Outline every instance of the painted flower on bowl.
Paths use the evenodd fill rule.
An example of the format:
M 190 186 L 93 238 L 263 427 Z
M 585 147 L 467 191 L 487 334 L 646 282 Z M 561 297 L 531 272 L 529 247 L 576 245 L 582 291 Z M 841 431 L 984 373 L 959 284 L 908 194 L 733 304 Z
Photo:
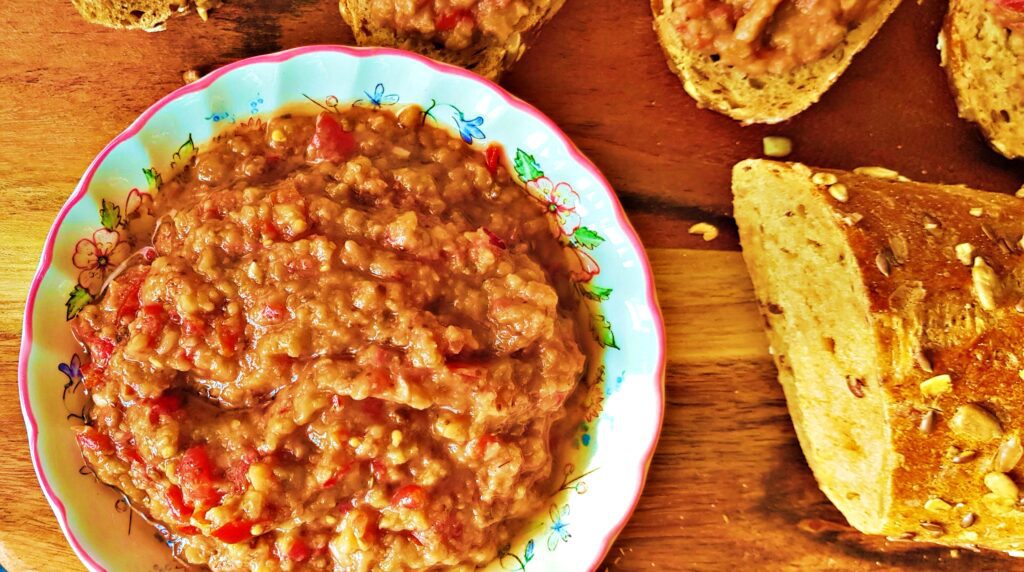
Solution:
M 130 250 L 129 244 L 123 240 L 117 231 L 102 228 L 95 231 L 90 238 L 83 238 L 76 243 L 72 261 L 74 266 L 80 270 L 78 283 L 93 296 L 97 296 L 108 274 L 129 256 Z
M 527 183 L 528 190 L 545 203 L 547 210 L 556 216 L 562 233 L 566 236 L 572 236 L 581 225 L 581 218 L 576 209 L 580 198 L 577 192 L 568 183 L 562 182 L 556 184 L 546 177 L 540 177 Z

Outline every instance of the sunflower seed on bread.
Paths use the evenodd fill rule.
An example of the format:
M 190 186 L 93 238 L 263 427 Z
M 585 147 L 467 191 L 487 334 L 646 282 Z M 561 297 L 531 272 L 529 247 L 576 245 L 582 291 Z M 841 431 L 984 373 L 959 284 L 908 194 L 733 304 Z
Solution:
M 1024 202 L 1012 196 L 953 186 L 928 184 L 764 160 L 747 160 L 733 170 L 734 209 L 744 255 L 764 317 L 779 376 L 802 449 L 822 490 L 854 527 L 866 533 L 922 540 L 951 546 L 972 545 L 1003 551 L 1024 551 L 1024 506 L 1017 501 L 1023 483 L 1021 436 L 1024 429 L 1024 316 L 1016 308 L 1024 293 L 1024 253 L 1001 245 L 1016 242 L 1024 231 Z M 835 201 L 822 181 L 846 186 L 849 200 Z M 971 265 L 959 260 L 956 246 L 971 244 Z M 855 227 L 842 222 L 855 212 L 863 217 Z M 970 215 L 971 208 L 982 208 L 980 217 Z

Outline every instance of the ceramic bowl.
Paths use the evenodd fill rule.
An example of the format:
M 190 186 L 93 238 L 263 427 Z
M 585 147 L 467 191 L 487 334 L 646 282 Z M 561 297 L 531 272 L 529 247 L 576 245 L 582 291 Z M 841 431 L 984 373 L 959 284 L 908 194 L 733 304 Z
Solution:
M 279 110 L 357 105 L 396 109 L 415 102 L 428 112 L 428 119 L 480 149 L 499 141 L 507 163 L 526 191 L 545 204 L 557 220 L 576 286 L 589 309 L 592 341 L 604 348 L 585 382 L 587 417 L 571 438 L 575 461 L 555 468 L 562 480 L 561 489 L 489 566 L 488 570 L 571 570 L 596 568 L 638 501 L 659 432 L 663 410 L 664 332 L 646 254 L 607 181 L 550 120 L 532 107 L 472 73 L 397 50 L 312 46 L 244 60 L 223 68 L 162 98 L 108 145 L 90 165 L 49 232 L 27 302 L 19 366 L 19 390 L 35 472 L 68 542 L 87 567 L 94 570 L 173 569 L 170 553 L 148 525 L 84 471 L 70 428 L 82 415 L 81 356 L 67 322 L 94 297 L 126 248 L 122 233 L 140 204 L 158 193 L 161 181 L 220 130 L 242 123 L 268 119 Z

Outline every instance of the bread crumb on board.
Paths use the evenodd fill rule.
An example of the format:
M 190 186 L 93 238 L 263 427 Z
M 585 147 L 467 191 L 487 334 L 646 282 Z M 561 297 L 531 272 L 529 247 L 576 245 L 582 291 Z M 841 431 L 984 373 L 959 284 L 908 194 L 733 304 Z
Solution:
M 793 146 L 792 140 L 787 137 L 781 136 L 767 136 L 762 139 L 763 147 L 763 154 L 768 157 L 780 158 L 788 156 L 792 152 Z
M 689 228 L 688 233 L 692 235 L 701 235 L 704 241 L 709 242 L 715 240 L 719 234 L 719 230 L 715 226 L 705 222 L 701 222 L 693 225 Z

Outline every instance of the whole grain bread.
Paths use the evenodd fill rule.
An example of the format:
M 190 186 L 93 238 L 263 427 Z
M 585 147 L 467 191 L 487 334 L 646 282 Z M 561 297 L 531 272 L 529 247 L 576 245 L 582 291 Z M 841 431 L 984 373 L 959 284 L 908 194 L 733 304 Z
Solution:
M 722 63 L 711 55 L 688 48 L 673 25 L 670 16 L 680 0 L 651 0 L 654 17 L 654 27 L 670 67 L 680 78 L 686 91 L 702 107 L 711 109 L 747 124 L 759 123 L 772 124 L 791 118 L 816 103 L 846 69 L 855 55 L 868 44 L 899 4 L 901 0 L 881 0 L 875 10 L 864 20 L 853 25 L 842 43 L 821 59 L 781 74 L 766 74 L 753 76 Z
M 187 13 L 194 7 L 202 19 L 206 20 L 208 10 L 215 8 L 221 4 L 221 0 L 71 0 L 73 5 L 87 21 L 118 29 L 139 29 L 149 31 L 160 31 L 164 29 L 167 20 L 174 15 Z
M 359 45 L 396 47 L 417 52 L 431 58 L 469 69 L 489 79 L 496 79 L 519 60 L 545 23 L 551 19 L 564 4 L 565 0 L 553 0 L 542 2 L 530 2 L 530 12 L 516 24 L 516 31 L 504 42 L 483 35 L 474 45 L 458 51 L 445 49 L 442 42 L 434 38 L 411 34 L 403 34 L 392 27 L 381 26 L 370 18 L 370 5 L 376 0 L 339 0 L 339 9 L 344 20 L 350 26 Z
M 820 487 L 854 527 L 866 533 L 952 545 L 978 546 L 1004 551 L 1024 550 L 1024 514 L 1017 483 L 1024 484 L 1021 437 L 1024 426 L 1024 250 L 1020 243 L 1024 226 L 1024 201 L 1011 196 L 952 186 L 915 183 L 876 167 L 859 174 L 760 160 L 747 160 L 733 170 L 734 207 L 744 253 L 797 435 Z
M 956 101 L 960 117 L 976 123 L 995 150 L 1009 158 L 1024 157 L 1024 100 L 1021 96 L 1024 86 L 1024 30 L 1005 27 L 996 20 L 988 6 L 990 0 L 951 0 L 938 43 L 943 66 L 946 70 Z

